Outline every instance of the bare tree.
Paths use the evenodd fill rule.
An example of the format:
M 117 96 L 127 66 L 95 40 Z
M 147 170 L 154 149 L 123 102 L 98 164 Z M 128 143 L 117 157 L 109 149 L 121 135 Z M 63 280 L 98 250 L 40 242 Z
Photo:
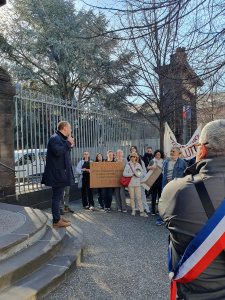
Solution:
M 174 99 L 169 99 L 164 87 L 165 75 L 163 72 L 163 67 L 167 65 L 170 59 L 170 54 L 173 53 L 178 44 L 178 32 L 180 24 L 180 14 L 182 14 L 182 8 L 175 3 L 173 6 L 169 5 L 164 7 L 163 11 L 159 10 L 158 8 L 146 10 L 144 9 L 138 13 L 130 13 L 127 15 L 130 29 L 129 34 L 133 49 L 136 54 L 136 67 L 139 72 L 140 79 L 133 87 L 133 97 L 137 100 L 135 101 L 143 104 L 139 105 L 132 100 L 132 106 L 148 120 L 156 129 L 160 134 L 161 146 L 163 142 L 164 122 L 168 119 L 168 115 L 172 115 L 174 111 Z M 141 34 L 144 32 L 136 26 L 141 23 L 146 29 L 145 34 Z M 132 8 L 136 1 L 127 1 L 127 5 Z M 159 25 L 162 18 L 164 19 L 164 26 L 160 27 Z M 123 21 L 121 18 L 121 22 L 123 25 Z
M 136 62 L 135 66 L 139 72 L 140 79 L 132 86 L 132 96 L 127 103 L 148 119 L 151 124 L 160 132 L 162 142 L 163 128 L 163 124 L 170 114 L 172 115 L 176 109 L 181 109 L 174 105 L 174 98 L 169 99 L 163 83 L 166 79 L 163 71 L 170 60 L 170 56 L 177 47 L 185 47 L 188 56 L 188 60 L 195 71 L 191 75 L 190 81 L 196 81 L 198 85 L 203 84 L 199 81 L 198 76 L 205 82 L 203 93 L 208 94 L 212 87 L 211 81 L 216 79 L 215 74 L 222 74 L 225 62 L 224 55 L 224 40 L 225 22 L 222 16 L 224 12 L 224 4 L 221 0 L 177 1 L 147 1 L 125 0 L 120 2 L 120 7 L 107 7 L 99 6 L 98 9 L 109 11 L 120 17 L 120 24 L 114 29 L 121 32 L 120 38 L 131 42 L 133 50 L 136 54 Z M 222 90 L 224 84 L 224 76 L 217 76 L 216 82 Z M 170 80 L 179 81 L 180 77 L 173 76 Z M 153 113 L 156 118 L 151 118 Z M 187 87 L 188 82 L 184 83 Z M 158 122 L 154 122 L 157 118 Z

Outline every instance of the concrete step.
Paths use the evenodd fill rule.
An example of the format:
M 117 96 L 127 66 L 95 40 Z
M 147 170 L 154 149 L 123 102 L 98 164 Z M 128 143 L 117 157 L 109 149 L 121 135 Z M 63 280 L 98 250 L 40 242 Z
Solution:
M 5 288 L 9 286 L 13 283 L 28 275 L 40 267 L 50 259 L 54 256 L 59 249 L 66 232 L 64 229 L 56 230 L 51 227 L 52 226 L 47 226 L 46 232 L 44 236 L 34 244 L 26 248 L 12 256 L 4 260 L 0 261 L 0 291 Z
M 82 257 L 83 241 L 83 235 L 80 229 L 73 225 L 59 231 L 65 231 L 64 238 L 63 238 L 57 253 L 51 259 L 44 263 L 41 267 L 19 280 L 15 282 L 5 289 L 0 293 L 0 300 L 30 300 L 36 299 L 49 292 L 55 288 L 61 281 L 65 279 L 71 267 L 78 266 Z
M 1 226 L 0 237 L 0 261 L 4 260 L 12 256 L 26 248 L 32 245 L 36 242 L 42 238 L 46 231 L 46 225 L 49 218 L 43 212 L 37 209 L 33 209 L 29 207 L 25 207 L 0 203 Z

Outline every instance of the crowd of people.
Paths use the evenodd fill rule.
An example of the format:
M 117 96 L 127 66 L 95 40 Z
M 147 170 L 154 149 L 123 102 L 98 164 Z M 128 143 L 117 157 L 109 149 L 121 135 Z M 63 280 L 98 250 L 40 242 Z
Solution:
M 187 164 L 185 160 L 180 157 L 180 149 L 176 147 L 171 148 L 170 157 L 165 158 L 162 150 L 158 149 L 153 152 L 152 147 L 147 147 L 146 151 L 143 156 L 140 155 L 136 146 L 131 146 L 129 155 L 125 159 L 123 151 L 119 149 L 115 152 L 108 150 L 106 159 L 105 160 L 102 153 L 97 153 L 95 161 L 98 162 L 122 162 L 124 167 L 123 176 L 131 178 L 128 189 L 130 199 L 131 215 L 135 216 L 137 211 L 140 211 L 140 216 L 144 217 L 148 217 L 148 214 L 155 215 L 157 214 L 157 203 L 161 195 L 162 190 L 165 185 L 173 179 L 183 177 Z M 81 192 L 83 208 L 86 209 L 94 210 L 93 190 L 90 186 L 90 165 L 91 159 L 88 151 L 84 151 L 82 160 L 80 160 L 76 168 L 76 172 L 81 176 L 82 185 Z M 125 191 L 125 187 L 124 186 L 112 188 L 113 187 L 97 188 L 99 208 L 105 210 L 105 212 L 110 213 L 111 211 L 112 198 L 114 192 L 117 211 L 127 213 L 127 209 Z M 149 191 L 145 190 L 141 183 L 147 172 L 154 170 L 158 166 L 161 170 L 159 176 L 151 187 Z M 165 224 L 159 215 L 156 221 L 156 225 L 160 225 Z M 151 210 L 149 207 L 146 197 L 151 196 Z
M 190 166 L 181 156 L 180 149 L 175 146 L 171 148 L 169 157 L 164 157 L 162 150 L 154 150 L 150 146 L 142 157 L 135 146 L 130 147 L 130 152 L 127 158 L 124 158 L 122 150 L 113 151 L 109 149 L 106 160 L 100 152 L 96 154 L 95 162 L 122 162 L 124 167 L 123 176 L 131 178 L 128 188 L 130 197 L 131 215 L 135 216 L 137 209 L 142 217 L 148 217 L 148 213 L 155 215 L 157 211 L 156 204 L 159 200 L 159 213 L 155 225 L 161 225 L 165 223 L 170 233 L 168 265 L 171 282 L 171 300 L 190 300 L 199 299 L 210 300 L 225 299 L 225 258 L 224 254 L 225 244 L 224 232 L 225 219 L 225 118 L 208 123 L 202 130 L 197 148 L 196 162 Z M 63 198 L 65 187 L 70 186 L 74 183 L 70 154 L 71 149 L 74 145 L 74 141 L 71 135 L 71 127 L 68 122 L 63 121 L 58 124 L 58 131 L 49 139 L 45 171 L 41 182 L 52 187 L 52 205 L 53 227 L 57 228 L 70 226 L 70 222 L 60 215 L 60 203 Z M 90 187 L 90 156 L 88 151 L 84 151 L 82 160 L 78 163 L 76 170 L 80 178 L 83 209 L 94 210 L 94 204 L 93 191 Z M 125 199 L 125 190 L 122 186 L 113 188 L 107 187 L 97 189 L 99 206 L 107 213 L 111 212 L 112 197 L 114 192 L 118 212 L 127 213 L 127 208 Z M 148 194 L 142 186 L 142 179 L 156 169 L 162 170 L 150 188 L 151 200 L 151 211 L 145 198 Z M 70 211 L 67 200 L 64 204 L 66 211 Z
M 170 181 L 174 178 L 183 176 L 186 165 L 185 161 L 179 157 L 180 153 L 176 146 L 171 149 L 170 157 L 165 159 L 163 151 L 159 149 L 153 152 L 152 147 L 147 147 L 146 152 L 141 156 L 137 148 L 134 144 L 129 150 L 129 155 L 125 158 L 123 150 L 119 149 L 116 151 L 108 150 L 105 157 L 100 153 L 96 153 L 95 162 L 122 162 L 123 166 L 123 176 L 131 178 L 127 188 L 129 193 L 131 213 L 134 217 L 139 210 L 141 217 L 148 217 L 151 212 L 153 216 L 157 214 L 157 202 L 161 195 L 162 189 L 166 183 Z M 74 177 L 70 157 L 70 152 L 74 144 L 74 140 L 71 136 L 71 127 L 68 122 L 63 121 L 58 124 L 58 129 L 54 135 L 49 139 L 45 171 L 43 176 L 42 183 L 52 187 L 53 194 L 52 199 L 52 205 L 53 225 L 55 228 L 60 227 L 67 227 L 71 223 L 65 218 L 61 216 L 67 212 L 74 212 L 69 206 L 69 195 L 70 187 L 74 182 Z M 84 150 L 82 158 L 78 163 L 75 171 L 79 176 L 78 186 L 81 190 L 82 205 L 84 209 L 95 211 L 94 191 L 97 193 L 98 204 L 98 208 L 108 213 L 112 211 L 111 207 L 114 194 L 117 212 L 127 213 L 128 209 L 126 201 L 126 191 L 124 186 L 116 187 L 112 187 L 96 188 L 96 191 L 90 187 L 90 162 L 92 162 L 89 151 Z M 143 179 L 149 171 L 153 171 L 158 166 L 161 170 L 160 174 L 148 192 L 141 184 Z M 161 225 L 164 223 L 160 216 L 157 216 L 156 225 Z M 147 196 L 151 196 L 151 209 L 148 204 Z
M 140 216 L 144 217 L 148 217 L 150 210 L 146 197 L 145 189 L 141 185 L 141 181 L 148 171 L 149 166 L 154 157 L 153 152 L 151 147 L 148 147 L 147 152 L 143 156 L 139 155 L 138 150 L 136 146 L 131 146 L 129 155 L 125 159 L 123 150 L 119 149 L 115 152 L 108 150 L 106 159 L 104 159 L 103 154 L 99 153 L 96 154 L 95 162 L 122 162 L 124 170 L 123 175 L 131 178 L 128 188 L 132 213 L 131 213 L 134 217 L 138 209 L 140 212 Z M 112 188 L 113 187 L 97 188 L 99 208 L 104 210 L 106 213 L 110 213 L 113 195 L 114 194 L 117 212 L 127 213 L 127 208 L 125 190 L 124 186 Z M 91 160 L 88 152 L 84 151 L 82 160 L 80 160 L 76 168 L 76 173 L 80 175 L 82 183 L 81 186 L 81 192 L 83 208 L 86 209 L 94 210 L 93 193 L 92 188 L 90 188 L 90 164 Z M 159 149 L 156 153 L 162 153 Z M 154 210 L 151 214 L 155 215 Z M 159 184 L 160 179 L 159 179 L 157 184 Z M 157 193 L 155 197 L 157 199 Z

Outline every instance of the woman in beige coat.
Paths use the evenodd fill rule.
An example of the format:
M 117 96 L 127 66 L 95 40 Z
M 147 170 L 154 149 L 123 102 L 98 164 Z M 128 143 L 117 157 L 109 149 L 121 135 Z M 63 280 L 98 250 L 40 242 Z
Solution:
M 142 166 L 137 162 L 139 158 L 138 153 L 134 152 L 130 154 L 130 161 L 125 167 L 123 174 L 123 176 L 130 177 L 131 177 L 131 180 L 128 186 L 128 190 L 130 195 L 130 200 L 132 211 L 132 215 L 135 216 L 135 203 L 134 199 L 136 198 L 140 209 L 140 216 L 144 217 L 148 217 L 148 216 L 144 211 L 143 205 L 141 197 L 141 187 L 140 178 L 143 172 Z

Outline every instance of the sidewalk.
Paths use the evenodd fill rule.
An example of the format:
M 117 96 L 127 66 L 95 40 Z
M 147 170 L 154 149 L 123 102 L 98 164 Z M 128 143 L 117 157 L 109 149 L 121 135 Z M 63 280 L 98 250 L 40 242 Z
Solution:
M 75 210 L 75 214 L 64 214 L 70 221 L 82 229 L 86 244 L 84 251 L 84 258 L 81 266 L 70 274 L 68 279 L 55 290 L 43 299 L 48 300 L 52 299 L 57 300 L 109 300 L 113 299 L 118 300 L 164 300 L 169 299 L 169 282 L 167 272 L 166 260 L 167 246 L 167 238 L 168 234 L 164 226 L 155 226 L 156 217 L 142 218 L 139 216 L 132 217 L 129 213 L 120 213 L 114 210 L 110 215 L 102 211 L 91 211 L 83 210 L 79 201 L 70 205 Z

